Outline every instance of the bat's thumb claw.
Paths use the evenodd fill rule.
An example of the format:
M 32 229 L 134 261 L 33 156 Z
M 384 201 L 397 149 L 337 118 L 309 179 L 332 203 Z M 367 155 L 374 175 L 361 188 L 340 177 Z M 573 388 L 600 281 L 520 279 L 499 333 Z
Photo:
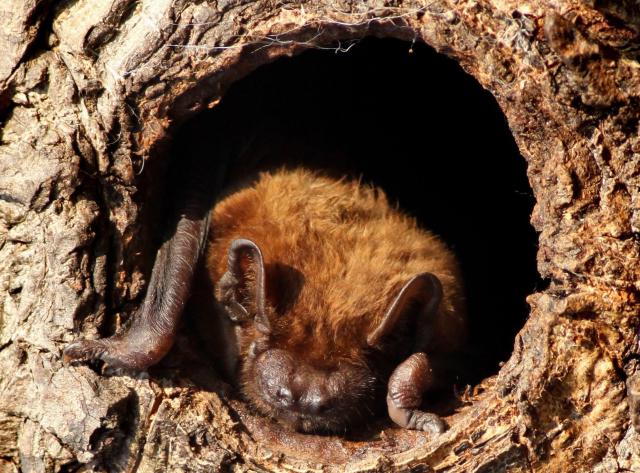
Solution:
M 100 340 L 78 340 L 66 346 L 63 351 L 63 363 L 68 364 L 74 361 L 87 361 L 99 359 L 105 350 L 105 344 Z

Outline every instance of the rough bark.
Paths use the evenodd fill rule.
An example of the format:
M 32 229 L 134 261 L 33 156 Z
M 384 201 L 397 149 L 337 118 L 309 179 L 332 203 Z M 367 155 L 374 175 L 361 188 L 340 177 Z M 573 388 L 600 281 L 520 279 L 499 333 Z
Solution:
M 56 471 L 74 469 L 125 471 L 433 471 L 640 471 L 640 439 L 631 424 L 624 381 L 633 374 L 640 287 L 640 69 L 638 59 L 640 8 L 636 2 L 553 0 L 315 1 L 311 2 L 142 0 L 43 2 L 10 0 L 0 7 L 0 117 L 2 121 L 0 168 L 0 471 Z M 277 57 L 368 35 L 421 40 L 455 59 L 498 99 L 525 160 L 536 203 L 532 223 L 539 232 L 539 273 L 553 282 L 547 290 L 530 296 L 531 316 L 515 340 L 513 355 L 496 376 L 485 381 L 449 421 L 450 430 L 436 438 L 413 432 L 388 432 L 370 443 L 281 432 L 228 398 L 221 383 L 200 390 L 181 378 L 104 376 L 85 366 L 62 366 L 61 348 L 79 332 L 88 337 L 111 331 L 139 300 L 152 259 L 144 239 L 144 190 L 151 185 L 143 170 L 164 158 L 162 147 L 173 128 L 205 107 L 214 106 L 233 81 Z

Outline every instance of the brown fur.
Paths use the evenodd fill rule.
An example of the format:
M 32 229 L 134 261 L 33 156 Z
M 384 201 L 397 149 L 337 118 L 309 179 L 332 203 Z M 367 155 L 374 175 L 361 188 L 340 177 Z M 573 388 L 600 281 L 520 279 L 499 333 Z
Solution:
M 331 179 L 303 170 L 262 174 L 255 184 L 234 193 L 218 203 L 210 213 L 211 223 L 204 275 L 192 279 L 205 241 L 207 214 L 200 189 L 192 189 L 192 199 L 182 203 L 184 212 L 171 239 L 159 252 L 144 304 L 127 333 L 100 340 L 78 340 L 65 348 L 65 360 L 101 359 L 116 367 L 143 369 L 159 361 L 173 344 L 184 304 L 190 295 L 210 330 L 204 330 L 215 364 L 242 388 L 242 393 L 258 410 L 299 431 L 338 432 L 371 418 L 370 414 L 382 406 L 386 391 L 389 416 L 402 427 L 417 428 L 434 424 L 440 432 L 444 425 L 433 415 L 416 410 L 423 390 L 432 389 L 448 373 L 430 368 L 439 356 L 456 349 L 464 338 L 464 316 L 459 274 L 455 257 L 437 237 L 417 227 L 415 220 L 392 208 L 381 190 L 352 181 Z M 403 288 L 408 290 L 393 311 L 388 311 Z M 443 290 L 442 299 L 437 279 Z
M 354 181 L 329 179 L 305 170 L 294 170 L 261 175 L 255 185 L 235 193 L 218 203 L 212 212 L 210 240 L 206 264 L 211 279 L 217 282 L 226 270 L 227 252 L 232 240 L 243 237 L 252 240 L 262 249 L 267 273 L 267 296 L 273 305 L 285 307 L 285 313 L 272 312 L 273 344 L 290 352 L 316 366 L 330 368 L 341 360 L 353 363 L 365 363 L 366 336 L 376 328 L 401 287 L 416 274 L 429 271 L 439 278 L 445 290 L 435 325 L 433 352 L 455 350 L 463 338 L 464 318 L 459 272 L 455 257 L 435 235 L 417 227 L 415 220 L 391 207 L 381 190 Z M 285 287 L 291 300 L 283 304 L 272 285 L 271 281 L 280 281 L 279 288 Z M 287 267 L 296 269 L 302 277 L 294 277 Z

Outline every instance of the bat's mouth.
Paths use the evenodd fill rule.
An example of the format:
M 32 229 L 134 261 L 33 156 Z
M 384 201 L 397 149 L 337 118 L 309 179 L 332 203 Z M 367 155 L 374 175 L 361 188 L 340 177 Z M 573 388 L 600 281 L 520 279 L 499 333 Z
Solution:
M 349 416 L 344 412 L 332 414 L 319 415 L 301 414 L 293 412 L 283 411 L 276 413 L 275 418 L 277 421 L 291 429 L 299 432 L 321 434 L 332 434 L 343 433 L 350 427 L 358 423 L 354 416 Z
M 355 407 L 351 405 L 337 406 L 325 412 L 315 414 L 304 412 L 298 412 L 294 410 L 287 410 L 270 406 L 269 412 L 259 408 L 260 411 L 289 429 L 303 433 L 326 435 L 338 434 L 343 435 L 355 428 L 359 427 L 366 423 L 368 419 L 378 418 L 379 412 L 374 412 L 375 399 L 371 397 L 368 401 L 363 399 Z

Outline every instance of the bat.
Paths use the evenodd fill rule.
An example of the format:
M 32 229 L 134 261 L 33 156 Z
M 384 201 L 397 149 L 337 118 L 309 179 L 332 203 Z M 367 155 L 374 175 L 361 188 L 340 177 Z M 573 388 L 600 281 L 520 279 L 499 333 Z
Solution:
M 332 178 L 302 168 L 263 173 L 254 181 L 220 199 L 208 212 L 196 196 L 186 200 L 174 233 L 158 251 L 145 300 L 127 332 L 105 339 L 76 341 L 65 347 L 65 361 L 101 359 L 115 367 L 143 370 L 159 361 L 173 345 L 183 308 L 193 291 L 194 278 L 207 278 L 213 290 L 195 297 L 195 308 L 200 297 L 208 298 L 211 319 L 216 331 L 212 348 L 218 368 L 237 385 L 244 398 L 258 411 L 292 429 L 303 432 L 338 433 L 363 423 L 386 402 L 388 416 L 400 427 L 438 433 L 447 429 L 441 417 L 421 409 L 424 393 L 438 387 L 451 376 L 446 371 L 446 358 L 461 348 L 467 336 L 463 289 L 457 260 L 444 242 L 388 203 L 383 190 L 354 180 Z

